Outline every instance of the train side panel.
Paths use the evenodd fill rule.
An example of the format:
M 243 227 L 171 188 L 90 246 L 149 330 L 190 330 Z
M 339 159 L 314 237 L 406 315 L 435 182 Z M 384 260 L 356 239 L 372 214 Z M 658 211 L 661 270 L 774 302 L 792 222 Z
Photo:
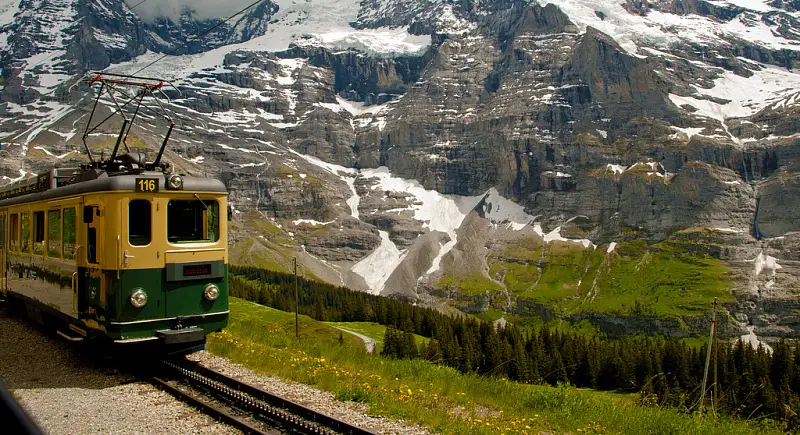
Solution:
M 8 291 L 38 308 L 29 312 L 47 311 L 69 324 L 71 330 L 82 335 L 101 335 L 120 344 L 158 341 L 164 344 L 203 343 L 206 334 L 225 328 L 228 314 L 227 201 L 226 192 L 181 191 L 137 192 L 132 189 L 89 193 L 71 197 L 32 202 L 17 201 L 0 209 L 0 292 Z M 146 294 L 146 302 L 137 308 L 131 297 L 138 292 Z
M 78 264 L 75 252 L 77 240 L 78 199 L 67 200 L 19 205 L 3 209 L 5 236 L 2 258 L 5 290 L 12 291 L 73 319 L 78 319 L 78 289 L 77 284 Z

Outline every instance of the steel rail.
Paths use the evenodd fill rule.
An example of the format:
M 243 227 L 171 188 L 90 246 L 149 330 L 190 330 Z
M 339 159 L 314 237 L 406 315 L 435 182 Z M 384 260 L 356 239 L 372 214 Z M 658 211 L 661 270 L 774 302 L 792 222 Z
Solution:
M 246 409 L 251 412 L 257 417 L 265 418 L 268 423 L 275 421 L 296 433 L 317 434 L 375 435 L 375 433 L 350 424 L 330 416 L 323 414 L 291 401 L 267 392 L 259 388 L 244 383 L 190 361 L 184 359 L 163 361 L 164 365 L 184 378 L 207 389 L 212 390 L 224 397 L 228 401 L 233 402 L 237 408 Z
M 167 392 L 182 401 L 198 409 L 205 414 L 211 416 L 228 424 L 246 433 L 261 435 L 268 435 L 268 433 L 229 413 L 220 408 L 215 406 L 181 390 L 171 385 L 166 381 L 158 377 L 154 377 L 150 380 L 157 387 Z

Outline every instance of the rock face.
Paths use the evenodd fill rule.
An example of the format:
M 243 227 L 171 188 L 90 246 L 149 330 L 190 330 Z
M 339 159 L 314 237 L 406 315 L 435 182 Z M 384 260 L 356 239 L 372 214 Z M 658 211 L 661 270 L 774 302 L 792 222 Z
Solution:
M 243 219 L 235 237 L 255 241 L 244 250 L 267 249 L 272 259 L 298 252 L 316 275 L 358 288 L 431 304 L 446 302 L 465 310 L 501 309 L 511 316 L 537 315 L 575 320 L 587 319 L 614 333 L 630 332 L 626 324 L 653 331 L 687 335 L 702 330 L 708 298 L 721 297 L 728 312 L 725 333 L 732 337 L 753 327 L 759 336 L 800 338 L 798 315 L 797 217 L 800 110 L 798 41 L 800 12 L 792 2 L 656 1 L 601 4 L 582 0 L 541 4 L 520 0 L 377 0 L 329 3 L 301 2 L 282 8 L 267 0 L 197 40 L 221 21 L 187 9 L 167 18 L 118 0 L 23 1 L 0 5 L 0 143 L 0 175 L 11 180 L 50 166 L 80 163 L 89 89 L 75 80 L 89 70 L 155 75 L 171 81 L 166 105 L 177 125 L 167 157 L 179 171 L 218 176 L 227 184 L 236 217 L 257 211 L 270 228 Z M 132 131 L 143 148 L 157 144 L 165 130 L 150 120 Z M 111 144 L 116 125 L 88 139 L 98 148 Z M 98 109 L 106 115 L 114 105 L 108 101 Z M 676 274 L 672 281 L 649 277 Z

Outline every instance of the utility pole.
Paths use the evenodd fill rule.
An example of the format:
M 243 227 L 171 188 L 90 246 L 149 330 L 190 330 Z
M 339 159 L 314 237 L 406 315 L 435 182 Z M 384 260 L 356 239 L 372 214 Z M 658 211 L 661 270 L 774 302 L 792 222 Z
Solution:
M 295 308 L 296 330 L 296 337 L 299 337 L 299 298 L 298 289 L 297 266 L 297 259 L 298 258 L 294 257 L 294 279 L 295 301 Z
M 717 299 L 715 296 L 713 304 L 713 308 L 711 332 L 709 336 L 709 343 L 704 370 L 704 374 L 701 387 L 701 395 L 699 407 L 699 412 L 702 414 L 704 406 L 706 391 L 707 380 L 713 344 L 713 340 L 716 334 L 716 309 Z M 715 397 L 712 397 L 712 406 L 715 399 Z M 715 368 L 715 383 L 716 381 L 716 366 Z
M 712 411 L 716 410 L 716 406 L 718 403 L 718 384 L 717 375 L 718 353 L 718 348 L 717 337 L 718 333 L 717 306 L 717 301 L 715 297 L 713 304 L 713 341 L 714 363 L 714 379 L 713 384 L 712 407 Z

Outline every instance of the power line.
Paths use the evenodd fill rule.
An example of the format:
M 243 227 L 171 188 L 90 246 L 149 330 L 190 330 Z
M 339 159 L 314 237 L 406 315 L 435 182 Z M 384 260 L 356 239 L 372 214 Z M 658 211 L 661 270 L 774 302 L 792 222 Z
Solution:
M 57 55 L 58 55 L 60 50 L 54 50 L 53 54 L 31 66 L 30 66 L 25 69 L 32 69 L 50 60 Z M 134 9 L 139 6 L 148 1 L 149 0 L 141 0 L 135 5 L 131 7 L 128 7 L 129 11 L 133 12 Z M 123 3 L 126 5 L 127 7 L 127 3 Z M 47 95 L 49 94 L 44 94 Z
M 244 8 L 208 29 L 204 32 L 194 37 L 175 49 L 136 71 L 130 75 L 136 75 L 142 71 L 152 66 L 165 58 L 174 54 L 181 49 L 187 46 L 191 43 L 207 35 L 217 28 L 239 15 L 240 15 L 264 0 L 256 0 Z
M 136 75 L 140 72 L 154 65 L 167 57 L 172 55 L 183 48 L 207 35 L 222 25 L 245 12 L 265 0 L 257 0 L 208 29 L 204 32 L 194 37 L 175 49 L 134 72 L 129 75 Z M 60 124 L 64 120 L 68 118 L 70 114 L 66 114 L 48 126 L 47 128 L 51 128 Z M 31 130 L 27 129 L 16 136 L 12 139 L 5 139 L 6 143 L 15 140 Z M 51 92 L 45 94 L 41 94 L 39 98 L 51 95 L 56 92 L 60 85 L 56 85 Z M 88 104 L 88 102 L 79 104 L 71 113 L 75 113 Z M 132 10 L 149 0 L 142 0 L 138 3 L 128 9 Z M 50 59 L 58 53 L 57 50 L 53 55 L 31 67 L 32 68 Z
M 140 2 L 133 6 L 129 7 L 129 10 L 133 11 L 133 9 L 134 9 L 149 0 L 141 0 Z M 125 3 L 126 5 L 128 4 L 126 3 Z

